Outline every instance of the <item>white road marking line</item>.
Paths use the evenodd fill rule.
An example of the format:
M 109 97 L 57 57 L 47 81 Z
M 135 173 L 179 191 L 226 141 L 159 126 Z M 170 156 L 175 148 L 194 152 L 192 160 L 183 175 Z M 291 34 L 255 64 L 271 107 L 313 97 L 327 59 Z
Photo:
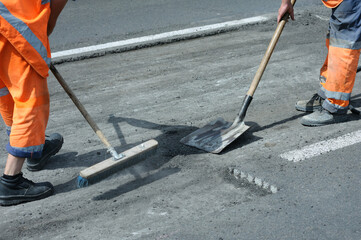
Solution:
M 198 27 L 191 28 L 163 33 L 125 40 L 118 41 L 102 44 L 85 47 L 67 50 L 52 53 L 52 58 L 65 57 L 78 54 L 83 54 L 100 50 L 104 50 L 112 48 L 135 44 L 145 43 L 151 41 L 159 40 L 195 33 L 200 33 L 213 30 L 218 30 L 224 28 L 239 26 L 248 24 L 261 22 L 265 21 L 269 19 L 269 17 L 261 16 L 254 17 L 238 20 L 231 21 L 215 24 Z
M 281 153 L 280 157 L 289 161 L 297 162 L 313 157 L 318 156 L 322 154 L 349 146 L 361 142 L 361 130 L 353 132 L 336 138 L 319 142 L 302 148 L 302 149 L 290 151 L 282 154 Z

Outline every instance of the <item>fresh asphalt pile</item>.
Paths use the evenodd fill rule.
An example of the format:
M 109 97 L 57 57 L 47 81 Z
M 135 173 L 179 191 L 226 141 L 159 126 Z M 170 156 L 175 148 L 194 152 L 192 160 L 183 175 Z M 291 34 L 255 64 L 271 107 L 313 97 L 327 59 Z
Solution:
M 350 116 L 350 122 L 316 128 L 303 127 L 298 121 L 304 114 L 293 109 L 297 100 L 310 97 L 317 89 L 319 68 L 323 63 L 326 52 L 324 41 L 327 28 L 328 9 L 321 8 L 298 12 L 295 22 L 289 22 L 285 28 L 259 85 L 253 101 L 247 112 L 246 124 L 252 127 L 220 154 L 212 154 L 181 144 L 180 139 L 220 116 L 230 121 L 234 119 L 276 27 L 275 17 L 267 22 L 243 27 L 236 31 L 217 35 L 79 61 L 60 64 L 56 66 L 91 115 L 118 152 L 153 138 L 160 144 L 155 155 L 117 172 L 100 182 L 85 188 L 76 189 L 76 178 L 81 170 L 110 157 L 99 140 L 52 75 L 48 78 L 51 97 L 51 114 L 47 132 L 60 132 L 64 137 L 64 147 L 41 172 L 24 172 L 25 176 L 35 181 L 50 181 L 55 185 L 56 195 L 43 200 L 0 209 L 0 239 L 234 239 L 358 239 L 361 233 L 359 183 L 361 174 L 358 144 L 296 163 L 282 159 L 279 154 L 358 130 L 360 122 L 357 115 Z M 255 178 L 274 187 L 277 191 L 267 191 L 252 183 Z M 357 81 L 353 95 L 356 102 L 361 88 Z M 234 172 L 245 173 L 245 178 L 236 178 Z M 4 147 L 7 140 L 5 133 L 0 139 Z M 7 153 L 1 149 L 2 157 Z M 244 180 L 253 177 L 252 181 Z

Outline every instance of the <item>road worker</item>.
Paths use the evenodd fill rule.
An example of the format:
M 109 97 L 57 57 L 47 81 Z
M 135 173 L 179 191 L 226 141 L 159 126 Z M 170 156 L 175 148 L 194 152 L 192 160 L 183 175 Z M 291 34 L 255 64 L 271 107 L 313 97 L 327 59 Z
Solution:
M 6 147 L 8 154 L 3 175 L 0 179 L 0 205 L 4 206 L 17 204 L 41 199 L 53 195 L 54 189 L 50 182 L 35 183 L 23 177 L 22 168 L 26 159 L 29 171 L 36 171 L 42 169 L 49 158 L 57 153 L 63 145 L 63 137 L 59 134 L 53 134 L 45 137 L 45 132 L 49 116 L 49 95 L 47 83 L 51 55 L 48 37 L 54 29 L 58 17 L 68 0 L 0 0 L 0 112 L 5 124 L 7 133 L 9 137 L 9 142 Z
M 326 39 L 326 44 L 328 51 L 326 59 L 320 70 L 320 90 L 310 100 L 298 101 L 295 106 L 297 110 L 312 113 L 301 118 L 301 123 L 306 126 L 319 126 L 346 121 L 351 93 L 354 85 L 361 48 L 361 1 L 349 0 L 322 0 L 323 4 L 332 10 L 331 16 L 329 22 L 329 27 Z M 287 11 L 290 15 L 291 19 L 294 19 L 293 7 L 290 0 L 282 0 L 278 13 L 278 22 Z

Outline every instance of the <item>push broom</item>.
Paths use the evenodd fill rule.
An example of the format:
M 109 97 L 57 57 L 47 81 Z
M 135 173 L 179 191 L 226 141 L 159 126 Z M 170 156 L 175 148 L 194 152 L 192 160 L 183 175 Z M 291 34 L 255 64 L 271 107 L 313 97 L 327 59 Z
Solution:
M 135 160 L 141 157 L 143 158 L 150 155 L 154 153 L 158 145 L 157 141 L 153 139 L 149 140 L 123 152 L 118 154 L 109 142 L 103 133 L 96 124 L 86 110 L 74 93 L 57 70 L 53 64 L 51 64 L 50 69 L 60 84 L 73 102 L 97 135 L 107 148 L 107 150 L 112 156 L 112 157 L 87 168 L 81 171 L 77 179 L 77 187 L 80 188 L 85 187 L 99 179 L 105 177 L 109 175 L 111 170 L 115 168 Z

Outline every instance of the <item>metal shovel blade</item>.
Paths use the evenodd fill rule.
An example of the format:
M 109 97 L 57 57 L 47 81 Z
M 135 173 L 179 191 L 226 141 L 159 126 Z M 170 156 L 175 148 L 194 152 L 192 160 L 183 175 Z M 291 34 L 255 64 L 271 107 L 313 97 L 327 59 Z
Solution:
M 232 123 L 226 121 L 222 118 L 221 118 L 209 123 L 202 128 L 201 128 L 181 139 L 181 143 L 191 146 L 195 147 L 202 150 L 213 153 L 219 153 L 227 146 L 235 140 L 249 128 L 243 121 L 236 124 L 232 127 Z

